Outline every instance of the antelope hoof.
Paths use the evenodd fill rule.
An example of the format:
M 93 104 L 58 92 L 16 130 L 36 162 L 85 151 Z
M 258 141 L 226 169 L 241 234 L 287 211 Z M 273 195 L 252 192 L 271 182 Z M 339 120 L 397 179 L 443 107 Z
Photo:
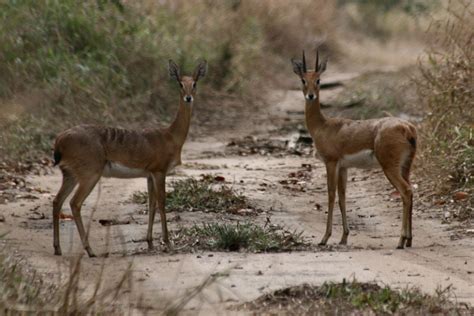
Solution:
M 87 252 L 89 257 L 92 258 L 96 257 L 96 256 L 93 251 L 92 251 L 90 247 L 88 247 L 86 248 L 86 252 Z
M 347 237 L 344 238 L 344 236 L 339 243 L 341 245 L 347 245 Z
M 406 247 L 412 247 L 412 238 L 407 238 L 406 243 Z
M 150 239 L 148 242 L 148 251 L 152 251 L 154 248 L 153 243 Z
M 321 241 L 318 245 L 322 246 L 326 245 L 328 240 L 331 235 L 324 235 L 324 236 Z
M 55 247 L 54 255 L 61 256 L 62 254 L 61 249 L 59 247 Z
M 407 238 L 405 237 L 401 237 L 397 247 L 397 249 L 404 249 L 405 242 Z

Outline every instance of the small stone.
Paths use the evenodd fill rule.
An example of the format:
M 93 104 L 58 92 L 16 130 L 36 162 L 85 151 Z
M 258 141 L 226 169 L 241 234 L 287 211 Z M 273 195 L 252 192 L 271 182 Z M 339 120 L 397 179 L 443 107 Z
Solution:
M 457 192 L 453 194 L 454 201 L 455 200 L 463 200 L 469 197 L 469 194 L 466 192 L 464 192 L 460 191 L 462 192 Z

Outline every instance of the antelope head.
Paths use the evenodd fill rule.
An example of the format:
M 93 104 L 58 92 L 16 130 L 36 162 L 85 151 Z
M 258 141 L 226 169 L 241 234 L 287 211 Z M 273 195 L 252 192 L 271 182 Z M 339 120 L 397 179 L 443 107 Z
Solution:
M 204 60 L 201 61 L 195 69 L 192 76 L 181 76 L 179 66 L 175 62 L 170 59 L 169 62 L 169 72 L 170 78 L 175 80 L 179 83 L 180 87 L 180 92 L 182 100 L 187 103 L 192 103 L 196 92 L 196 88 L 198 80 L 202 77 L 204 77 L 207 71 L 207 62 Z
M 316 56 L 316 61 L 314 69 L 307 69 L 304 50 L 303 52 L 301 61 L 293 59 L 291 60 L 293 67 L 293 71 L 300 77 L 302 84 L 302 90 L 306 100 L 312 101 L 319 99 L 320 75 L 326 70 L 327 60 L 326 60 L 319 64 L 319 51 L 317 51 Z

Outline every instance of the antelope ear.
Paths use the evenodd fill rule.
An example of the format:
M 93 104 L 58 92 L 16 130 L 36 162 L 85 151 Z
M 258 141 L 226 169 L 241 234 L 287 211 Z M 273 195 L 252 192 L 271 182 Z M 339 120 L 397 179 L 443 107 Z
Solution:
M 178 81 L 179 83 L 180 79 L 180 72 L 179 67 L 175 62 L 170 59 L 168 67 L 169 73 L 170 78 Z
M 291 61 L 293 68 L 294 73 L 301 77 L 303 76 L 303 65 L 301 61 L 293 59 L 291 59 Z
M 207 62 L 206 60 L 202 60 L 198 65 L 195 70 L 193 74 L 193 79 L 194 81 L 198 81 L 199 79 L 200 78 L 205 76 L 207 72 Z
M 318 68 L 318 73 L 321 74 L 324 72 L 325 72 L 327 65 L 328 59 L 326 59 L 321 63 L 320 64 Z

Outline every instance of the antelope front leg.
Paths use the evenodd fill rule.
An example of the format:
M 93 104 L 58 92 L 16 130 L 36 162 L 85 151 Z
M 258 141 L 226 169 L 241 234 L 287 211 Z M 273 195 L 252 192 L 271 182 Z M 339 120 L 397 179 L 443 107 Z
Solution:
M 153 249 L 153 235 L 152 233 L 154 221 L 156 210 L 156 196 L 153 178 L 150 175 L 147 179 L 148 195 L 148 205 L 149 219 L 147 235 L 148 248 L 151 250 Z
M 347 221 L 346 210 L 346 196 L 347 174 L 347 169 L 345 168 L 340 168 L 338 174 L 339 174 L 338 179 L 338 190 L 339 206 L 341 211 L 343 227 L 343 234 L 341 239 L 340 244 L 345 245 L 347 244 L 347 239 L 349 234 L 349 230 Z
M 165 178 L 165 174 L 160 173 L 153 176 L 156 197 L 158 205 L 158 208 L 160 212 L 160 216 L 162 229 L 162 238 L 167 247 L 170 243 L 169 240 L 169 236 L 167 226 L 165 207 L 166 192 L 165 188 L 166 184 Z
M 319 245 L 326 245 L 328 240 L 332 233 L 332 225 L 333 213 L 337 183 L 337 162 L 328 162 L 326 165 L 327 176 L 328 198 L 328 215 L 327 222 L 326 231 Z

